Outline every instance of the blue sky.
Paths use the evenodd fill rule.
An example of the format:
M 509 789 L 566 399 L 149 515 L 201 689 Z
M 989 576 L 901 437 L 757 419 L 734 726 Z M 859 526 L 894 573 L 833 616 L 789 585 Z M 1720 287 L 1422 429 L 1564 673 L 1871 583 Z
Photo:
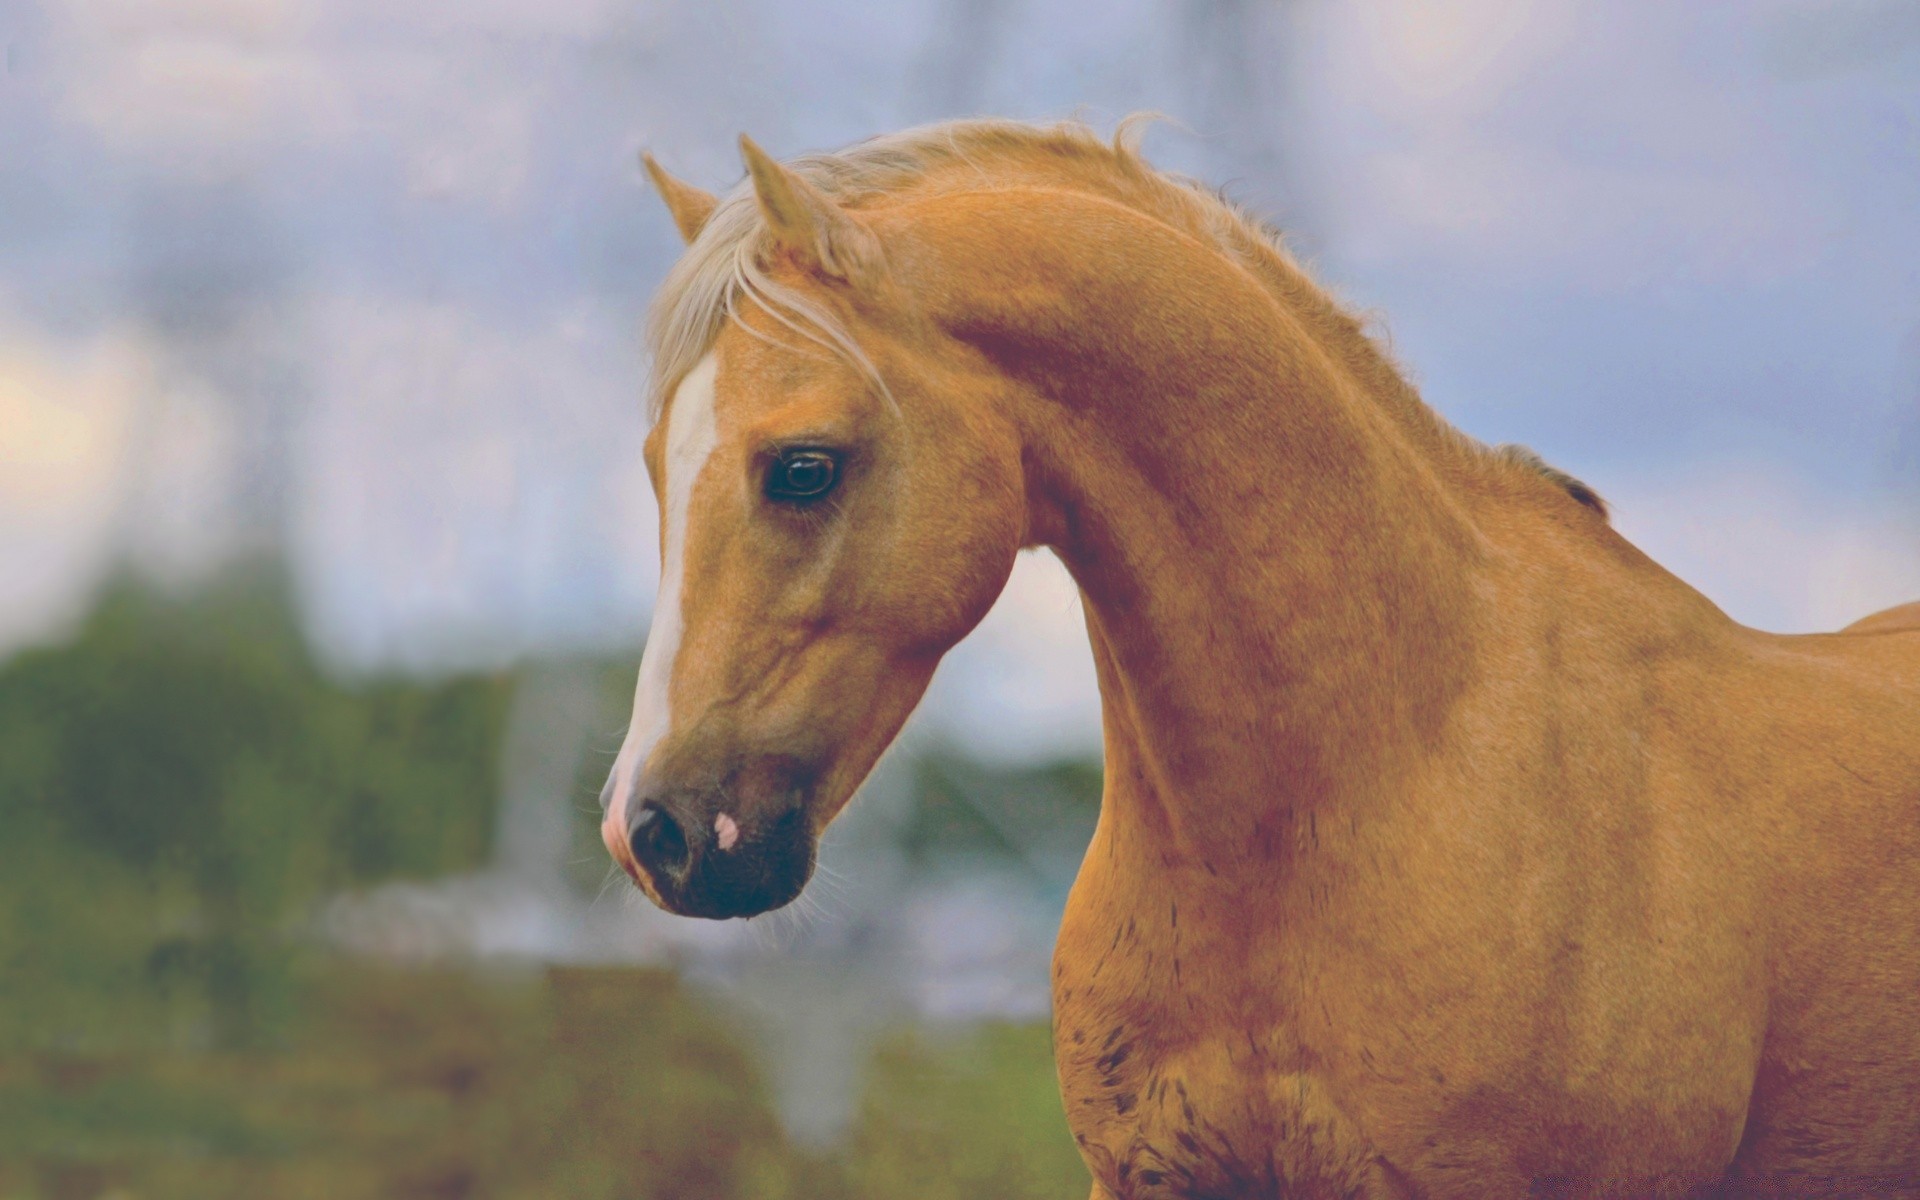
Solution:
M 1610 497 L 1624 531 L 1743 620 L 1782 630 L 1830 626 L 1920 592 L 1920 9 L 1890 0 L 1580 4 L 1570 0 L 1232 0 L 1074 4 L 979 0 L 812 4 L 491 0 L 397 4 L 279 0 L 0 1 L 0 614 L 0 647 L 57 634 L 111 563 L 128 557 L 161 579 L 188 580 L 242 545 L 276 540 L 293 558 L 315 639 L 343 669 L 441 668 L 565 647 L 633 647 L 643 630 L 655 572 L 652 504 L 639 460 L 643 371 L 635 329 L 678 241 L 632 164 L 643 145 L 690 179 L 715 188 L 737 180 L 736 133 L 790 154 L 945 115 L 1170 114 L 1147 146 L 1158 162 L 1211 179 L 1283 224 L 1324 281 L 1372 315 L 1433 405 L 1477 437 L 1527 442 Z M 926 722 L 981 748 L 1031 754 L 1094 738 L 1092 693 L 1071 588 L 1038 561 L 936 684 Z

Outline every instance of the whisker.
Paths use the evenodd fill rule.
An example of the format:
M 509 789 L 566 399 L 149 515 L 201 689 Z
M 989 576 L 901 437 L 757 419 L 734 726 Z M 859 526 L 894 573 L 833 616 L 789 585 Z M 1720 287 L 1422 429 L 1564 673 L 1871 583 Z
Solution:
M 587 910 L 590 916 L 617 878 L 622 874 L 617 866 L 609 866 L 607 875 Z
M 851 916 L 855 910 L 851 901 L 852 887 L 847 881 L 825 873 L 817 873 L 814 881 L 807 892 L 802 892 L 802 898 L 810 898 L 810 902 L 816 905 L 826 918 L 841 918 Z

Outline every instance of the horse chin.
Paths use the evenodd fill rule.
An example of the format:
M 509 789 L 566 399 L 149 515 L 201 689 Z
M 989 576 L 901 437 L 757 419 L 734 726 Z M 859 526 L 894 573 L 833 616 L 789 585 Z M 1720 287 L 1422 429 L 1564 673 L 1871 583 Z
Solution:
M 790 886 L 774 891 L 754 894 L 725 892 L 690 896 L 661 896 L 648 893 L 662 909 L 675 915 L 713 920 L 744 919 L 779 910 L 798 898 L 811 876 L 811 866 L 805 874 L 797 877 Z

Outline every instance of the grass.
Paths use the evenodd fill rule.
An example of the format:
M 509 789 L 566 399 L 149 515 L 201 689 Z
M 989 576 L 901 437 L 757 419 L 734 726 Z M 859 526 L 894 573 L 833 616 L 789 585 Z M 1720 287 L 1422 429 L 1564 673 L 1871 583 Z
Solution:
M 557 1197 L 580 1200 L 873 1198 L 1077 1197 L 1089 1186 L 1063 1122 L 1044 1025 L 1000 1025 L 945 1037 L 905 1029 L 882 1044 L 846 1145 L 822 1157 L 793 1146 L 773 1116 L 754 1062 L 709 1011 L 668 972 L 642 969 L 562 969 L 486 974 L 451 969 L 401 970 L 334 961 L 308 970 L 292 987 L 292 1014 L 273 1049 L 248 1053 L 21 1051 L 0 1060 L 0 1200 L 159 1200 Z

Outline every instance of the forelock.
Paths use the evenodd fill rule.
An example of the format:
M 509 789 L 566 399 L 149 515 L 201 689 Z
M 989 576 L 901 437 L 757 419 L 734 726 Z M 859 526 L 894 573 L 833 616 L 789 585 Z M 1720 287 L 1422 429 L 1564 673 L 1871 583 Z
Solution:
M 891 400 L 885 381 L 841 321 L 815 299 L 770 277 L 765 265 L 770 240 L 750 180 L 744 180 L 723 197 L 692 244 L 668 274 L 652 306 L 647 338 L 654 366 L 650 413 L 656 420 L 672 387 L 711 347 L 728 321 L 738 321 L 744 306 L 753 305 L 800 338 L 854 366 Z M 1035 150 L 1133 158 L 1140 120 L 1129 119 L 1110 145 L 1080 121 L 1041 125 L 999 120 L 964 120 L 927 125 L 869 139 L 837 152 L 808 155 L 783 163 L 840 205 L 856 205 L 866 198 L 907 189 L 943 167 L 961 163 L 977 166 L 986 185 L 995 179 L 987 169 L 996 157 Z

